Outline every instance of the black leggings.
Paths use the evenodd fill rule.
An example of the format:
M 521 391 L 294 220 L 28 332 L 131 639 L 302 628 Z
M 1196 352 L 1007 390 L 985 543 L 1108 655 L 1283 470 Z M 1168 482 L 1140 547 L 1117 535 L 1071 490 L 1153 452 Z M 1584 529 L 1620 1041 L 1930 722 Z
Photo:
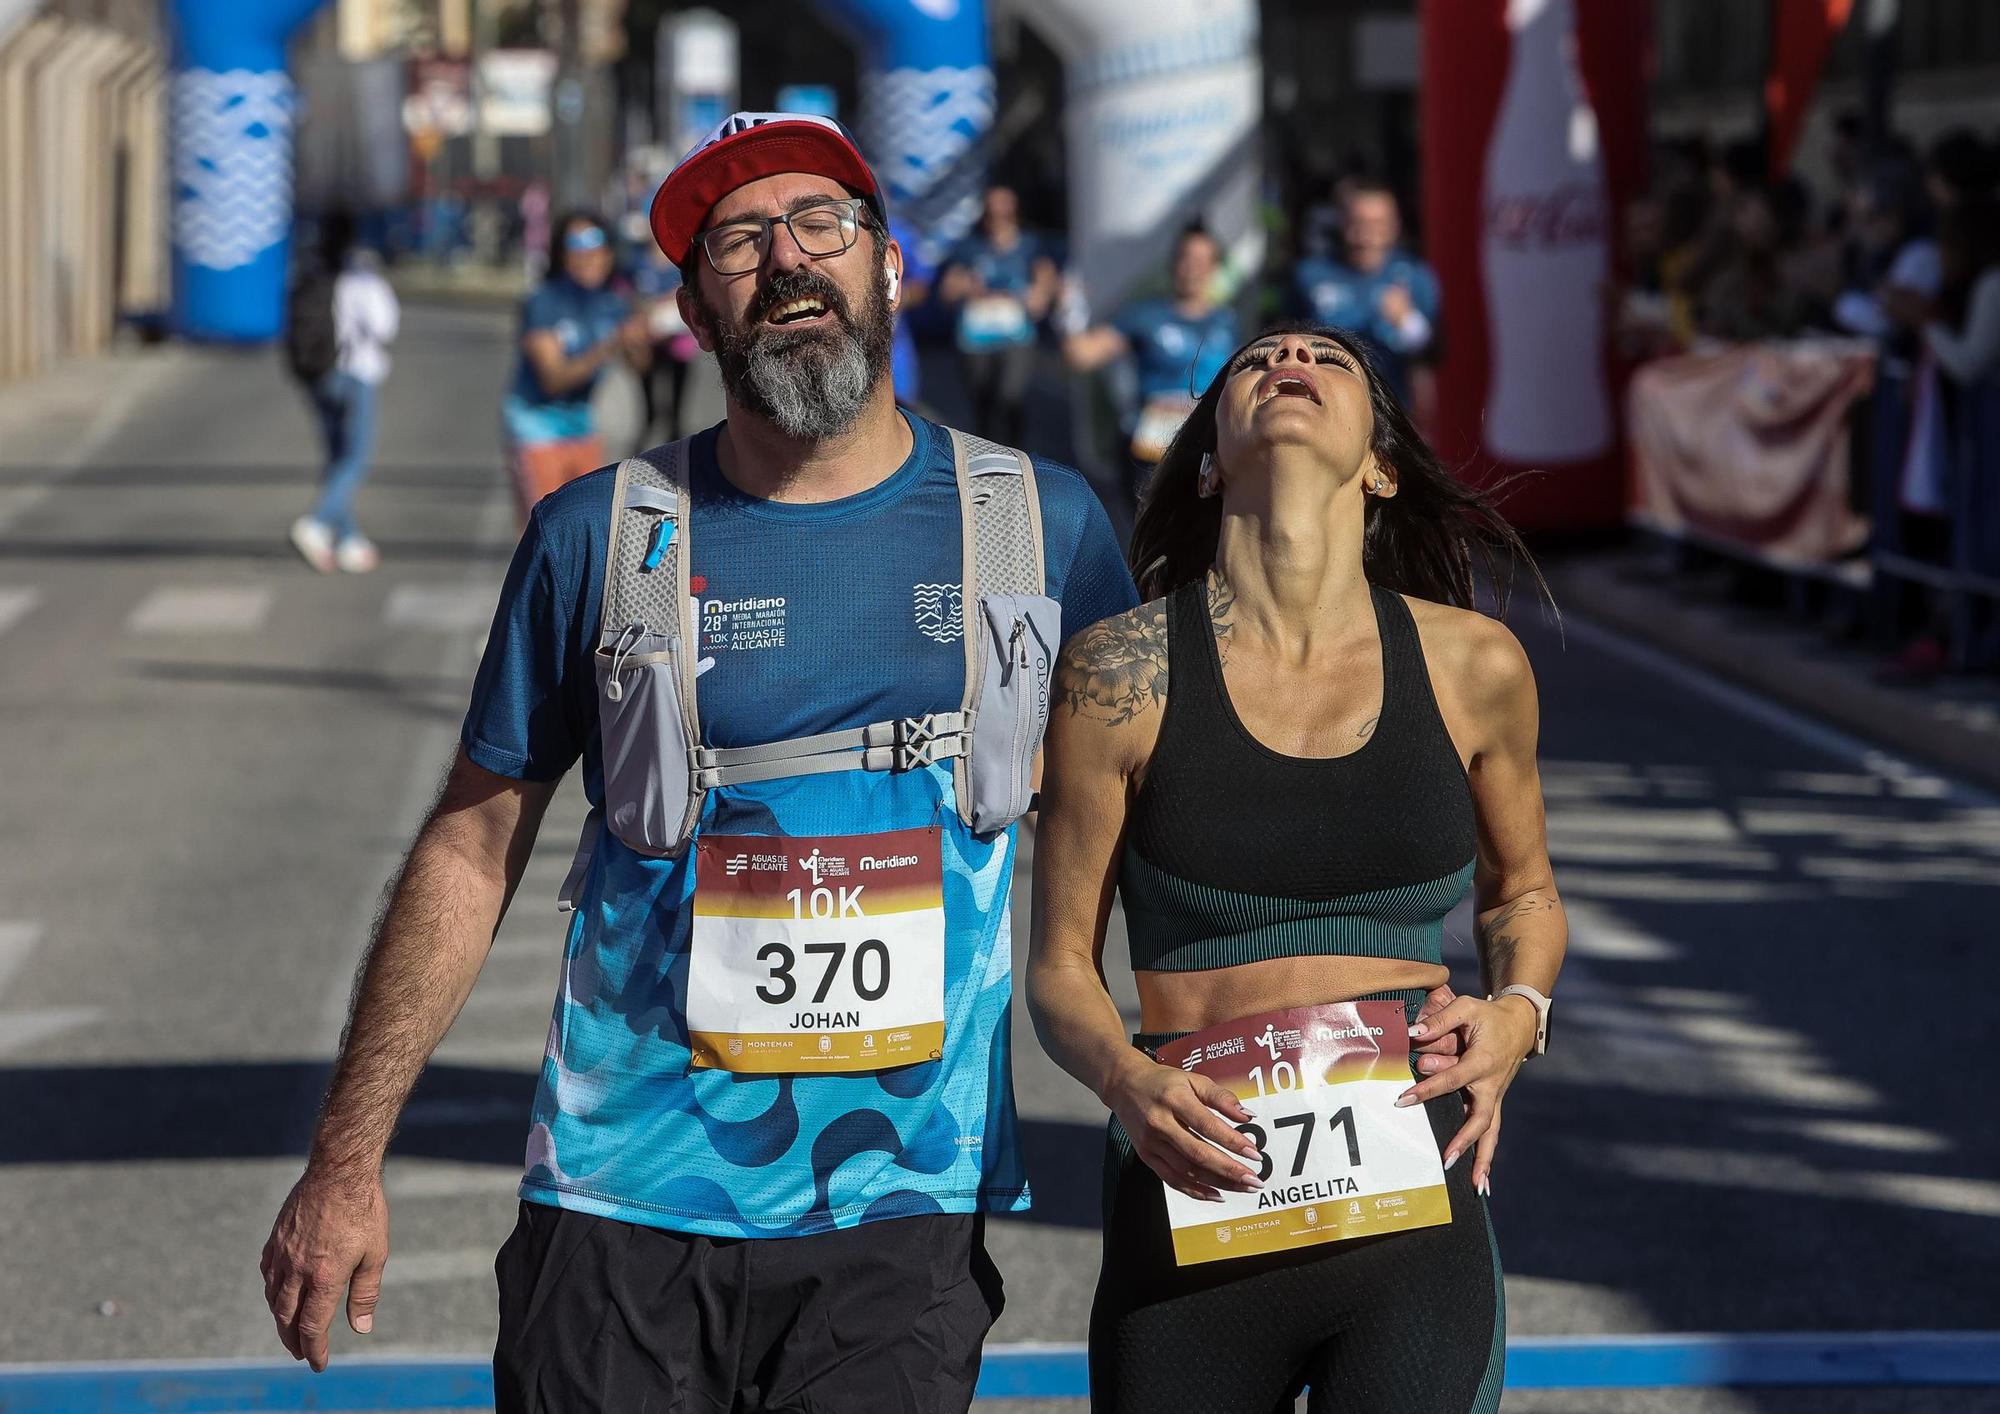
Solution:
M 1309 1414 L 1493 1414 L 1499 1408 L 1504 1358 L 1504 1304 L 1499 1260 L 1484 1200 L 1473 1191 L 1469 1153 L 1445 1175 L 1453 1217 L 1448 1225 L 1179 1268 L 1175 1262 L 1161 1183 L 1116 1131 L 1108 1142 L 1104 1257 L 1090 1325 L 1091 1408 L 1101 1414 L 1288 1414 L 1301 1387 L 1310 1385 Z M 1441 1151 L 1463 1121 L 1462 1102 L 1451 1093 L 1425 1106 Z M 1139 1037 L 1143 1045 L 1171 1038 Z

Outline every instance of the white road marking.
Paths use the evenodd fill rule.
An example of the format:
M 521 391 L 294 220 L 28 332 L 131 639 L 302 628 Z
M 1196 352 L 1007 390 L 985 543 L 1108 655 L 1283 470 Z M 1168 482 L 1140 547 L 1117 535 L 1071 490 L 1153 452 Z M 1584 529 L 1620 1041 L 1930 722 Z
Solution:
M 385 1281 L 392 1285 L 424 1284 L 482 1279 L 493 1281 L 496 1250 L 481 1247 L 446 1251 L 397 1254 L 392 1252 L 385 1274 Z
M 0 532 L 4 532 L 44 501 L 68 473 L 87 465 L 124 425 L 140 401 L 175 370 L 189 366 L 181 360 L 167 355 L 149 354 L 145 366 L 122 378 L 113 379 L 111 396 L 98 399 L 88 424 L 61 455 L 44 463 L 51 475 L 33 484 L 0 488 Z M 35 398 L 25 383 L 13 390 Z
M 482 632 L 490 626 L 495 606 L 495 595 L 483 584 L 437 585 L 405 584 L 393 590 L 384 607 L 384 621 L 388 626 L 440 632 Z
M 49 481 L 36 484 L 0 488 L 0 531 L 5 531 L 48 497 L 53 486 Z
M 144 634 L 180 634 L 252 631 L 260 626 L 270 610 L 274 594 L 269 587 L 213 585 L 199 586 L 161 587 L 148 596 L 127 620 L 127 631 Z
M 539 1072 L 546 1055 L 546 1044 L 515 1039 L 487 1039 L 468 1033 L 460 1036 L 461 1021 L 439 1046 L 433 1057 L 433 1064 L 442 1063 L 487 1068 L 516 1070 L 526 1073 Z M 553 1005 L 554 993 L 552 988 L 548 995 L 549 1004 Z
M 0 1055 L 8 1054 L 97 1021 L 103 1014 L 102 1008 L 93 1007 L 47 1007 L 12 1013 L 0 1013 Z
M 561 956 L 563 945 L 560 937 L 551 938 L 544 931 L 514 936 L 501 936 L 489 948 L 489 961 L 525 959 L 544 960 L 552 964 Z
M 545 978 L 531 983 L 518 985 L 482 985 L 477 987 L 466 1002 L 464 1012 L 474 1014 L 525 1009 L 545 1013 L 553 1006 L 556 984 L 552 978 Z
M 496 1197 L 511 1196 L 519 1190 L 520 1174 L 517 1169 L 490 1165 L 419 1163 L 391 1158 L 385 1181 L 386 1192 L 392 1203 L 425 1199 L 455 1199 L 479 1196 Z
M 33 609 L 40 599 L 40 591 L 32 588 L 0 588 L 0 632 L 4 632 L 16 625 Z
M 9 980 L 39 945 L 44 933 L 43 925 L 37 922 L 18 920 L 0 920 L 0 996 L 4 996 Z
M 0 1013 L 0 1054 L 7 1054 L 95 1021 L 102 1015 L 101 1007 L 43 1007 Z M 40 923 L 20 920 L 0 921 L 0 997 L 4 997 L 8 983 L 44 939 L 44 928 Z

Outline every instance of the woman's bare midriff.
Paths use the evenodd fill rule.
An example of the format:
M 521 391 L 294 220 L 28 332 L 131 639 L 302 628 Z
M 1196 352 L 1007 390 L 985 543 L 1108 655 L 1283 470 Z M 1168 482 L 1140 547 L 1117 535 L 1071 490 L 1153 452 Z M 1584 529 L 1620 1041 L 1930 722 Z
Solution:
M 1143 1030 L 1150 1033 L 1195 1031 L 1230 1020 L 1268 1011 L 1352 1000 L 1382 992 L 1407 989 L 1431 990 L 1449 980 L 1448 968 L 1437 965 L 1383 958 L 1318 956 L 1273 959 L 1201 971 L 1135 971 Z

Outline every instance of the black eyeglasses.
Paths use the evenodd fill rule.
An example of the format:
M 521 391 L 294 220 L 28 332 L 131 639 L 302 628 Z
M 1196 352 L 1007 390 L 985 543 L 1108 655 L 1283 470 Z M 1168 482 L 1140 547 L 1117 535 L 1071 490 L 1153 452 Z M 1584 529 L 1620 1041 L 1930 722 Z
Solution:
M 756 270 L 768 254 L 774 229 L 782 224 L 802 251 L 813 258 L 831 257 L 845 252 L 857 241 L 864 197 L 816 202 L 785 214 L 767 217 L 750 217 L 718 225 L 696 235 L 714 272 L 721 275 L 737 275 Z

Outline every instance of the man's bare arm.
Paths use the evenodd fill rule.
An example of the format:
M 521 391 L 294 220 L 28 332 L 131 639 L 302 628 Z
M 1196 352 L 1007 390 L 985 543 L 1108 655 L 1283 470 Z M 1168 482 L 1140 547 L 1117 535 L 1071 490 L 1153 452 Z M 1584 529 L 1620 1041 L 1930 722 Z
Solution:
M 471 762 L 461 750 L 392 887 L 357 979 L 338 1059 L 316 1130 L 309 1162 L 334 1174 L 379 1172 L 398 1116 L 418 1076 L 470 994 L 534 843 L 555 783 L 513 780 L 487 771 Z
M 388 1250 L 388 1216 L 380 1172 L 398 1117 L 424 1065 L 469 996 L 530 852 L 555 783 L 514 781 L 477 767 L 461 751 L 395 882 L 362 966 L 335 1068 L 303 1174 L 279 1213 L 261 1259 L 267 1297 L 282 1341 L 293 1356 L 324 1370 L 333 1312 L 345 1292 L 350 1326 L 363 1335 L 370 1330 Z

